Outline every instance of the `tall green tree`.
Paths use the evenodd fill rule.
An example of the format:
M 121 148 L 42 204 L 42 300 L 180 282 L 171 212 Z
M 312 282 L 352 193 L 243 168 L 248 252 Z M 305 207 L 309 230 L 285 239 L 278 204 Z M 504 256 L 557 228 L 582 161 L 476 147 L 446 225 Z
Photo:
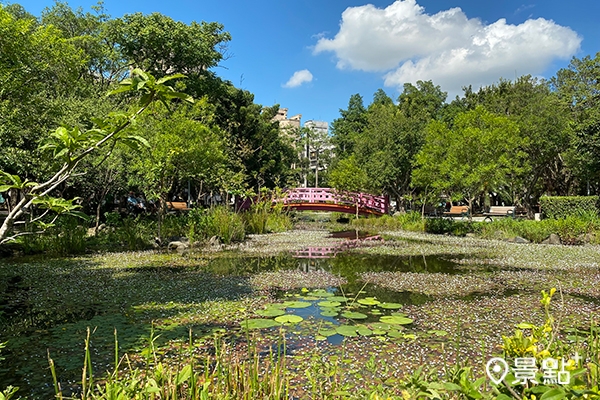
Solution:
M 517 200 L 530 209 L 536 204 L 540 196 L 544 193 L 568 194 L 572 185 L 572 174 L 566 164 L 569 158 L 572 138 L 570 126 L 570 114 L 567 106 L 556 94 L 551 92 L 547 83 L 527 75 L 513 81 L 501 80 L 497 84 L 482 88 L 476 93 L 468 93 L 468 103 L 481 105 L 493 113 L 505 116 L 517 124 L 522 140 L 519 150 L 527 155 L 523 165 L 522 174 L 514 177 L 510 184 L 510 193 L 505 193 L 504 197 L 513 201 Z
M 454 198 L 464 198 L 472 209 L 474 200 L 479 196 L 507 184 L 516 175 L 520 173 L 520 158 L 525 156 L 516 150 L 520 148 L 522 142 L 517 124 L 506 117 L 493 114 L 479 106 L 473 110 L 462 113 L 457 116 L 451 129 L 441 121 L 433 121 L 428 125 L 425 143 L 416 157 L 417 168 L 413 171 L 413 181 L 416 186 L 435 189 L 438 193 L 445 193 Z
M 341 117 L 333 121 L 331 129 L 332 138 L 332 142 L 335 146 L 335 154 L 337 159 L 340 160 L 349 156 L 354 152 L 354 145 L 357 137 L 365 130 L 367 123 L 367 111 L 364 106 L 362 97 L 358 94 L 354 94 L 350 98 L 347 110 L 340 109 Z
M 600 193 L 600 52 L 593 57 L 587 56 L 581 59 L 574 58 L 567 68 L 561 69 L 551 81 L 553 88 L 561 99 L 567 104 L 571 111 L 574 122 L 573 127 L 575 134 L 574 144 L 577 152 L 573 157 L 582 185 L 583 193 Z

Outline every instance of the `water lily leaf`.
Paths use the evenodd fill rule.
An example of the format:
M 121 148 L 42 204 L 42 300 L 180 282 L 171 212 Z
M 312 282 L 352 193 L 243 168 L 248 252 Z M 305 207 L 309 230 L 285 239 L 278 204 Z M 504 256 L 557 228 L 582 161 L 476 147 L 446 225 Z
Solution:
M 336 329 L 319 329 L 318 333 L 320 335 L 328 337 L 337 334 L 337 333 Z
M 398 328 L 395 326 L 393 327 L 392 325 L 380 322 L 374 322 L 369 324 L 369 326 L 372 328 L 370 329 L 375 329 L 387 331 L 391 329 L 397 330 L 396 329 Z
M 387 334 L 388 336 L 394 338 L 400 338 L 404 336 L 404 334 L 402 332 L 394 330 L 391 330 L 387 332 Z
M 316 335 L 315 338 L 315 340 L 320 341 L 328 340 L 327 339 L 327 337 L 319 335 Z
M 330 309 L 326 310 L 322 310 L 320 311 L 320 315 L 324 317 L 334 317 L 338 315 L 338 312 L 334 310 L 329 310 Z
M 301 290 L 301 292 L 305 293 L 309 292 L 309 289 L 305 287 L 304 286 Z
M 285 313 L 285 311 L 279 308 L 269 308 L 261 310 L 256 310 L 255 313 L 262 316 L 269 317 L 274 317 L 282 315 L 286 314 Z
M 247 329 L 258 329 L 269 328 L 274 327 L 279 325 L 274 321 L 270 319 L 247 319 L 249 320 L 245 320 L 240 323 L 242 328 Z
M 319 297 L 311 296 L 302 296 L 301 299 L 307 301 L 312 301 L 319 300 Z
M 402 304 L 398 303 L 390 303 L 384 302 L 380 304 L 379 303 L 379 307 L 386 309 L 397 309 L 402 308 Z
M 302 317 L 297 315 L 293 315 L 287 314 L 289 315 L 284 315 L 276 317 L 275 321 L 280 323 L 283 324 L 295 324 L 300 322 L 304 320 Z
M 418 337 L 414 334 L 406 334 L 402 336 L 406 339 L 414 340 Z
M 356 312 L 347 311 L 347 312 L 342 313 L 341 316 L 346 318 L 353 319 L 366 319 L 368 316 L 362 313 Z
M 364 336 L 371 336 L 373 333 L 373 331 L 369 329 L 365 326 L 358 326 L 356 330 L 359 335 Z
M 376 315 L 380 315 L 384 314 L 380 311 L 376 309 L 375 309 L 371 311 L 371 314 Z
M 322 301 L 316 304 L 319 306 L 322 307 L 337 307 L 341 305 L 341 303 L 336 301 Z
M 282 304 L 287 308 L 304 308 L 308 307 L 312 305 L 312 303 L 304 301 L 287 301 Z
M 350 337 L 355 337 L 359 335 L 356 331 L 356 327 L 355 326 L 345 325 L 341 325 L 336 328 L 336 332 L 341 335 L 343 336 Z
M 365 305 L 377 305 L 381 303 L 373 297 L 366 297 L 368 298 L 360 299 L 359 298 L 358 303 Z
M 413 323 L 413 320 L 409 318 L 397 316 L 383 316 L 381 317 L 380 318 L 380 322 L 396 325 L 404 325 Z
M 331 296 L 333 297 L 328 297 L 328 300 L 331 301 L 344 302 L 348 301 L 348 298 L 343 296 Z
M 391 315 L 393 316 L 406 317 L 407 315 L 408 314 L 397 312 L 392 312 Z
M 375 335 L 377 335 L 381 336 L 386 334 L 387 332 L 384 330 L 378 329 L 374 329 L 373 331 L 372 329 L 372 333 Z

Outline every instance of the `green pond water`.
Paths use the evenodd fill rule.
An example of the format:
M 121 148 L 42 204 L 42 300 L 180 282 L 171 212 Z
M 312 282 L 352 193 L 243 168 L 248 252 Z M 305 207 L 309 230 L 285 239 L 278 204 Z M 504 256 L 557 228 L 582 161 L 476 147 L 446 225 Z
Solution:
M 408 257 L 369 255 L 339 251 L 331 258 L 298 258 L 289 252 L 271 257 L 227 256 L 215 258 L 198 266 L 175 267 L 155 265 L 119 269 L 99 268 L 92 262 L 69 265 L 68 259 L 63 268 L 52 268 L 45 272 L 38 267 L 0 264 L 0 276 L 3 280 L 4 290 L 0 296 L 0 342 L 9 342 L 1 354 L 6 359 L 0 362 L 0 388 L 12 385 L 21 387 L 20 395 L 29 398 L 47 398 L 52 392 L 52 381 L 47 362 L 48 351 L 59 368 L 59 377 L 67 394 L 69 385 L 76 387 L 81 378 L 84 352 L 83 342 L 88 326 L 93 330 L 91 349 L 96 371 L 111 369 L 114 352 L 114 329 L 118 331 L 120 353 L 142 349 L 150 332 L 152 319 L 169 319 L 194 310 L 194 305 L 207 299 L 202 288 L 213 283 L 207 276 L 228 277 L 222 288 L 211 286 L 212 295 L 224 300 L 235 300 L 253 293 L 248 278 L 262 272 L 288 270 L 308 272 L 323 271 L 345 278 L 347 283 L 338 287 L 322 287 L 327 296 L 309 296 L 310 306 L 303 308 L 286 308 L 286 314 L 300 316 L 306 321 L 312 320 L 328 328 L 355 323 L 331 316 L 332 310 L 317 305 L 329 296 L 346 294 L 348 301 L 337 309 L 338 314 L 351 311 L 368 315 L 361 323 L 373 323 L 383 316 L 394 316 L 398 309 L 379 309 L 379 314 L 372 314 L 373 305 L 359 305 L 358 299 L 376 298 L 379 303 L 419 305 L 433 300 L 428 296 L 410 291 L 398 292 L 372 285 L 366 285 L 358 279 L 361 273 L 382 271 L 458 274 L 465 273 L 447 256 Z M 177 338 L 187 339 L 190 327 L 174 324 L 159 331 L 161 336 L 158 344 Z M 299 290 L 275 291 L 274 295 L 282 301 L 302 300 L 308 294 Z M 345 336 L 330 331 L 325 340 L 338 345 Z M 197 333 L 208 332 L 220 326 L 190 326 Z M 43 305 L 38 304 L 36 299 L 43 299 Z

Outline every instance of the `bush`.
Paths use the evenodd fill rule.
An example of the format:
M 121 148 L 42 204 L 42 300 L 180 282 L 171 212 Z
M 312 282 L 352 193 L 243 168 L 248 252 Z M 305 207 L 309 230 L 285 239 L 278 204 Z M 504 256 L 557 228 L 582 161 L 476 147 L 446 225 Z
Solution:
M 541 209 L 543 213 L 547 218 L 556 219 L 566 218 L 569 216 L 597 216 L 600 210 L 599 203 L 599 196 L 541 196 L 540 201 Z
M 409 212 L 395 216 L 384 215 L 380 217 L 361 218 L 352 220 L 352 224 L 354 227 L 361 228 L 394 229 L 399 229 L 423 232 L 425 228 L 425 223 L 421 216 L 421 214 L 416 212 Z
M 245 237 L 245 225 L 240 215 L 230 210 L 226 207 L 221 206 L 208 209 L 195 209 L 190 211 L 188 215 L 188 237 L 192 242 L 217 236 L 222 242 L 228 244 L 234 241 L 242 241 Z

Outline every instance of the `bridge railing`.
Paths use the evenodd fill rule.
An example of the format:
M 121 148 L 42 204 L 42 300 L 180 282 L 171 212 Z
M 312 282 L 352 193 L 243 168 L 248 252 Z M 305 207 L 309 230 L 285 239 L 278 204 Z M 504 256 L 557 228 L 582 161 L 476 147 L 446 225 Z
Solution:
M 288 190 L 282 200 L 284 204 L 301 203 L 328 203 L 352 206 L 357 206 L 363 209 L 370 209 L 378 212 L 384 214 L 388 213 L 388 202 L 386 196 L 377 196 L 369 194 L 341 191 L 330 188 L 298 188 Z

